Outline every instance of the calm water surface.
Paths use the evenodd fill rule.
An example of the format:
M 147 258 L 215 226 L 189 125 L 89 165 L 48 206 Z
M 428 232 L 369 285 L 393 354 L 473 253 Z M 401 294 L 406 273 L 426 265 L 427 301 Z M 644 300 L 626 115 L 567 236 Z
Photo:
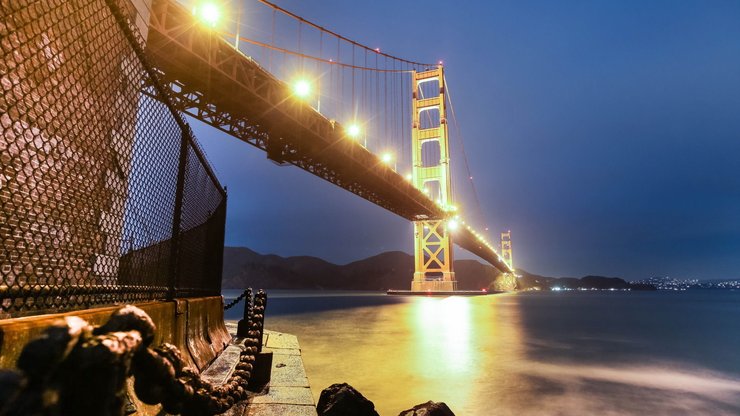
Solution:
M 304 362 L 316 401 L 322 389 L 336 382 L 348 382 L 374 402 L 381 416 L 396 415 L 402 410 L 428 400 L 445 401 L 457 415 L 638 415 L 740 415 L 740 292 L 719 291 L 657 292 L 604 292 L 526 293 L 476 297 L 390 297 L 379 293 L 306 292 L 268 291 L 267 328 L 297 335 L 302 346 Z M 238 319 L 240 311 L 231 311 L 227 318 Z M 227 299 L 239 293 L 224 293 Z

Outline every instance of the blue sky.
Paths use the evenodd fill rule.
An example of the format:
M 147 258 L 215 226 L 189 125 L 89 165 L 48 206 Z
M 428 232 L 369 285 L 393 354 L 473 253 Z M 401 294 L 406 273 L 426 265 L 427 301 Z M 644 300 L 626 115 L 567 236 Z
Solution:
M 556 276 L 609 275 L 634 279 L 658 275 L 701 278 L 736 278 L 740 273 L 740 25 L 740 1 L 399 1 L 281 0 L 276 4 L 337 32 L 397 56 L 422 61 L 444 60 L 449 84 L 484 213 L 492 231 L 512 229 L 516 266 L 534 273 Z M 279 167 L 268 161 L 262 152 L 192 120 L 195 132 L 229 192 L 227 243 L 282 255 L 315 255 L 341 264 L 388 250 L 412 251 L 412 226 L 408 222 L 295 167 Z

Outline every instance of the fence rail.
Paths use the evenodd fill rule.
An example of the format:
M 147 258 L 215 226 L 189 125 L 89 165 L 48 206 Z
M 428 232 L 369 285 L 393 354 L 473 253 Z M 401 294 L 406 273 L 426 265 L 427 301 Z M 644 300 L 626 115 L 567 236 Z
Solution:
M 144 55 L 146 30 L 135 6 L 125 0 L 0 0 L 0 225 L 0 318 L 77 309 L 109 304 L 220 294 L 226 195 L 182 116 L 173 108 Z

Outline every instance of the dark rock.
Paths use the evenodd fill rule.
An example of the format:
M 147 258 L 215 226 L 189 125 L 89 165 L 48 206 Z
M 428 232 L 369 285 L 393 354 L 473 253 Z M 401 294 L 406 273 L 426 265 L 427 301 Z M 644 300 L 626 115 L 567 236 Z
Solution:
M 347 383 L 334 384 L 323 390 L 317 405 L 317 411 L 319 416 L 378 416 L 373 403 L 367 399 L 359 392 Z
M 398 416 L 454 416 L 454 414 L 444 402 L 436 402 L 428 401 L 428 402 L 417 405 L 410 409 L 402 411 Z

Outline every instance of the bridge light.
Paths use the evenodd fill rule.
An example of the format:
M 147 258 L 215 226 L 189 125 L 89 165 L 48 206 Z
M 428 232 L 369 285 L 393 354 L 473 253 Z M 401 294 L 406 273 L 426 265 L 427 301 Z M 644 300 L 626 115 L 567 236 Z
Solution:
M 308 97 L 311 93 L 311 86 L 310 82 L 304 79 L 298 79 L 293 85 L 293 90 L 294 94 L 300 98 L 304 98 Z
M 448 230 L 453 231 L 457 230 L 457 229 L 459 225 L 456 219 L 451 219 L 447 222 L 447 226 Z
M 387 152 L 381 155 L 381 159 L 383 163 L 388 164 L 390 164 L 393 160 L 393 156 L 391 153 Z
M 411 173 L 409 173 L 405 175 L 406 180 L 408 181 L 412 181 L 413 177 Z
M 361 131 L 360 127 L 355 122 L 347 127 L 346 132 L 347 135 L 352 138 L 356 138 L 360 135 Z
M 216 3 L 212 2 L 205 2 L 197 6 L 193 10 L 193 12 L 202 22 L 211 27 L 215 27 L 218 23 L 221 18 L 221 9 Z

